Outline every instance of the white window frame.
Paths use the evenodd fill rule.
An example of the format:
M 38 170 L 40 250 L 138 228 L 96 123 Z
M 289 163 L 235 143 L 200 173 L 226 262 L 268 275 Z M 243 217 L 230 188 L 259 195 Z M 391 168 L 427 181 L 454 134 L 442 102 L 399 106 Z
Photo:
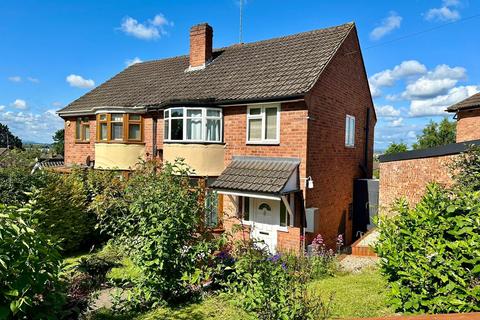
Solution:
M 247 114 L 246 137 L 246 144 L 280 144 L 280 130 L 281 104 L 264 104 L 262 105 L 249 105 L 247 108 Z M 270 108 L 277 108 L 276 127 L 276 139 L 266 139 L 266 109 Z M 262 119 L 261 130 L 261 140 L 254 141 L 250 141 L 249 139 L 250 119 Z M 250 109 L 260 109 L 261 113 L 258 115 L 250 115 Z
M 167 136 L 165 136 L 165 127 L 164 130 L 164 142 L 169 142 L 196 143 L 194 142 L 203 143 L 223 143 L 223 113 L 221 108 L 203 107 L 173 107 L 164 110 L 164 125 L 168 120 L 168 129 Z M 182 109 L 184 114 L 180 117 L 173 117 L 173 119 L 182 119 L 183 127 L 183 139 L 179 140 L 175 140 L 171 139 L 171 135 L 172 125 L 171 121 L 172 119 L 172 109 Z M 201 119 L 202 127 L 202 139 L 187 139 L 187 119 Z M 220 140 L 207 140 L 207 120 L 220 120 Z M 187 114 L 189 110 L 202 110 L 202 117 L 188 117 Z M 208 109 L 209 110 L 219 111 L 220 116 L 207 116 Z M 168 114 L 168 117 L 165 116 Z
M 346 115 L 345 126 L 345 146 L 351 148 L 355 147 L 355 132 L 356 128 L 355 117 L 351 115 Z

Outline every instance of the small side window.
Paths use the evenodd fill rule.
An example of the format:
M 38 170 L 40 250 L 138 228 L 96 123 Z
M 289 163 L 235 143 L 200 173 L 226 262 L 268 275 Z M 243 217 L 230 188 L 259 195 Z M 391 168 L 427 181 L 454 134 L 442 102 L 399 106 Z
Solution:
M 354 147 L 355 145 L 355 117 L 347 114 L 345 124 L 346 127 L 345 132 L 345 146 L 348 147 Z

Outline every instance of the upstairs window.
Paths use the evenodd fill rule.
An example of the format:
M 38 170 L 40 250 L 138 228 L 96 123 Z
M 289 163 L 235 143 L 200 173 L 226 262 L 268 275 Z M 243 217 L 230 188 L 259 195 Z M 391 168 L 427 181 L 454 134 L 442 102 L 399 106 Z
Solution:
M 97 114 L 97 141 L 102 142 L 123 142 L 127 143 L 142 142 L 143 138 L 142 133 L 143 126 L 142 115 L 137 114 L 110 113 L 112 114 Z
M 264 106 L 249 106 L 247 112 L 247 143 L 268 144 L 275 144 L 279 143 L 280 125 L 280 105 L 266 105 Z
M 76 121 L 75 140 L 80 141 L 84 141 L 86 142 L 90 140 L 90 125 L 89 118 L 87 117 L 78 117 Z
M 354 147 L 355 145 L 355 117 L 350 115 L 346 115 L 346 121 L 345 142 L 345 146 L 348 147 Z
M 180 108 L 171 108 L 164 111 L 164 141 L 171 142 L 222 142 L 222 113 L 221 109 L 213 108 L 193 108 L 182 107 Z

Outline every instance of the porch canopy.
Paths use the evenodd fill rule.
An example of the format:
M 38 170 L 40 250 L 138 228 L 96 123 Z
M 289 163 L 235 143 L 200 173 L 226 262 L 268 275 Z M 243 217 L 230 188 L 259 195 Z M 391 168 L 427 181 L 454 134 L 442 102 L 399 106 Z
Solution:
M 234 196 L 252 197 L 276 200 L 282 200 L 286 195 L 300 190 L 299 177 L 299 171 L 300 159 L 296 158 L 280 158 L 264 157 L 234 156 L 232 161 L 216 180 L 209 186 L 219 193 Z

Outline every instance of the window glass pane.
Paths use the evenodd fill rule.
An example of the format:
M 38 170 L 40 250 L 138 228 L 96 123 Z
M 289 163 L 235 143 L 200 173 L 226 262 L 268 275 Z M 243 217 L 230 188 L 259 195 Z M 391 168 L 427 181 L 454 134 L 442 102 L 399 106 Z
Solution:
M 89 141 L 90 139 L 90 129 L 89 125 L 84 125 L 83 128 L 83 134 L 84 140 Z
M 169 138 L 169 120 L 165 120 L 164 123 L 164 139 L 168 140 Z
M 140 128 L 140 124 L 129 124 L 129 135 L 128 139 L 131 140 L 139 140 L 141 139 Z
M 123 138 L 123 123 L 112 123 L 111 126 L 111 139 L 114 140 L 122 140 Z
M 82 117 L 82 122 L 87 123 L 89 122 L 89 118 L 88 117 L 84 117 L 83 119 Z
M 266 121 L 265 136 L 267 140 L 276 140 L 277 138 L 277 108 L 267 108 L 266 111 Z
M 261 108 L 250 108 L 249 110 L 249 114 L 252 115 L 260 115 L 261 113 Z
M 183 109 L 172 109 L 171 112 L 171 117 L 182 117 L 183 115 Z
M 99 116 L 100 120 L 104 120 L 103 121 L 107 119 L 107 118 L 106 114 L 102 114 Z
M 81 120 L 79 117 L 76 122 L 75 137 L 76 140 L 81 139 L 80 131 L 81 129 Z
M 249 121 L 249 125 L 248 140 L 251 141 L 260 141 L 262 138 L 262 120 L 260 119 L 250 119 Z
M 100 126 L 100 140 L 107 140 L 107 124 L 105 123 L 101 123 Z
M 171 122 L 171 126 L 172 126 L 170 134 L 170 139 L 173 140 L 183 140 L 183 119 L 172 119 Z
M 201 140 L 202 138 L 202 123 L 201 118 L 199 119 L 187 119 L 187 140 Z
M 187 110 L 187 117 L 202 117 L 202 110 L 194 109 L 189 109 L 191 110 Z
M 165 110 L 164 112 L 164 116 L 165 120 L 167 118 L 169 118 L 170 114 L 170 110 Z
M 123 120 L 123 114 L 111 114 L 111 121 L 114 122 L 112 121 L 117 122 L 122 122 Z
M 207 194 L 206 201 L 206 217 L 205 221 L 207 226 L 210 227 L 214 227 L 218 225 L 218 196 L 217 194 L 212 192 L 208 192 Z
M 129 116 L 129 120 L 137 121 L 141 120 L 141 116 L 137 114 L 130 114 Z
M 246 197 L 244 199 L 244 214 L 243 219 L 247 221 L 251 220 L 249 219 L 250 217 L 249 213 L 250 209 L 249 203 L 249 199 L 250 198 Z
M 206 125 L 207 127 L 206 140 L 209 141 L 213 141 L 220 142 L 221 140 L 220 133 L 220 129 L 221 123 L 220 119 L 207 119 Z
M 353 146 L 354 146 L 355 138 L 355 118 L 353 117 L 351 117 L 350 132 L 350 145 Z
M 287 213 L 285 205 L 283 201 L 281 199 L 280 204 L 280 226 L 287 226 Z
M 220 110 L 216 110 L 208 109 L 207 112 L 207 116 L 216 117 L 220 117 L 221 115 L 221 114 Z

